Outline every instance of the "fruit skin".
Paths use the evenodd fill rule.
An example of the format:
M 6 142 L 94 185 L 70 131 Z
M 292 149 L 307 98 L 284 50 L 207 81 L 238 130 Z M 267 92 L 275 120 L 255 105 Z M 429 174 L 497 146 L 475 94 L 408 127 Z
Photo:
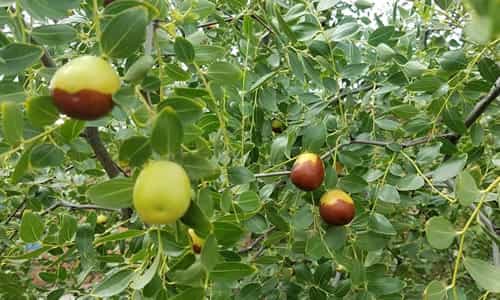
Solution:
M 169 224 L 174 222 L 183 216 L 188 209 L 191 201 L 192 192 L 189 178 L 185 170 L 179 164 L 169 161 L 155 161 L 146 165 L 137 178 L 133 191 L 133 204 L 138 214 L 143 221 L 148 224 Z
M 200 254 L 203 246 L 205 242 L 205 240 L 199 237 L 192 228 L 188 228 L 188 233 L 191 239 L 192 243 L 192 249 L 194 253 L 199 254 Z
M 341 190 L 336 189 L 328 191 L 321 197 L 320 202 L 320 207 L 319 211 L 322 218 L 326 223 L 333 225 L 345 225 L 351 222 L 355 215 L 355 207 L 352 198 L 348 194 Z
M 272 131 L 276 133 L 281 133 L 285 130 L 283 122 L 277 119 L 273 119 L 271 123 Z
M 98 215 L 96 221 L 97 224 L 103 224 L 107 222 L 108 221 L 108 217 L 104 215 L 100 214 L 102 215 Z
M 93 120 L 101 118 L 110 112 L 114 106 L 112 95 L 120 89 L 120 78 L 116 72 L 108 62 L 98 57 L 92 56 L 82 56 L 71 61 L 57 70 L 52 79 L 50 86 L 54 103 L 59 111 L 75 119 L 88 120 Z
M 290 176 L 291 181 L 299 188 L 306 191 L 311 191 L 316 189 L 322 184 L 325 174 L 324 167 L 323 163 L 321 159 L 317 154 L 311 153 L 306 152 L 298 156 L 292 168 Z

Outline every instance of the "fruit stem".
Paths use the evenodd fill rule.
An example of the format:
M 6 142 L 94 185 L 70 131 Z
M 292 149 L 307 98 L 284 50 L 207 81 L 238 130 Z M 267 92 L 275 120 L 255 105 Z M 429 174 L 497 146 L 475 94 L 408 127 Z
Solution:
M 100 20 L 98 4 L 98 2 L 97 0 L 93 0 L 93 17 L 95 26 L 95 30 L 98 46 L 99 44 L 99 49 L 101 53 L 103 52 L 102 49 L 101 38 L 102 32 L 101 34 Z
M 476 207 L 461 231 L 457 232 L 457 234 L 461 235 L 457 257 L 455 261 L 454 271 L 453 272 L 452 281 L 450 287 L 456 287 L 456 281 L 461 258 L 462 256 L 464 245 L 466 233 L 478 214 L 489 192 L 495 188 L 500 182 L 500 176 L 493 181 L 483 193 Z
M 398 153 L 400 153 L 411 163 L 417 172 L 431 188 L 433 190 L 442 197 L 451 203 L 455 203 L 457 199 L 454 199 L 441 192 L 440 190 L 436 188 L 428 178 L 420 169 L 412 158 L 411 158 L 403 151 L 402 151 Z

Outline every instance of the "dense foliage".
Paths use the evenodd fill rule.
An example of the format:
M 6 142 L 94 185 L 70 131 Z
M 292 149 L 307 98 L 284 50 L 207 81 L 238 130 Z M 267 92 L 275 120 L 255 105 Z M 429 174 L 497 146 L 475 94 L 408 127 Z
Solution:
M 6 0 L 0 1 L 0 91 L 1 119 L 0 142 L 0 299 L 58 299 L 64 295 L 80 299 L 100 297 L 147 299 L 494 299 L 500 291 L 500 203 L 500 105 L 497 97 L 500 92 L 500 2 L 496 0 L 426 0 L 408 1 L 326 0 L 258 0 L 141 0 Z M 114 107 L 110 114 L 94 121 L 82 121 L 60 114 L 53 102 L 50 81 L 58 68 L 83 55 L 101 56 L 111 64 L 121 77 L 121 88 L 113 95 Z M 145 225 L 133 208 L 133 187 L 139 172 L 152 160 L 172 160 L 183 166 L 191 181 L 193 197 L 187 213 L 177 223 L 162 225 Z M 320 188 L 306 193 L 292 184 L 288 176 L 296 156 L 307 151 L 322 156 L 326 176 Z M 348 193 L 354 201 L 357 216 L 346 226 L 327 225 L 317 210 L 321 196 L 334 187 Z M 77 85 L 103 85 L 98 69 L 87 66 L 92 75 Z M 142 191 L 163 184 L 161 177 L 152 175 L 142 180 Z

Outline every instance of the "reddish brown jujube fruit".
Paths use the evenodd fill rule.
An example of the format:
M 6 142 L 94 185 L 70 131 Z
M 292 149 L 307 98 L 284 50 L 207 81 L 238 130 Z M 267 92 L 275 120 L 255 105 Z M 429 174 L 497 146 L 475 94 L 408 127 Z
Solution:
M 322 184 L 324 177 L 324 167 L 323 163 L 321 159 L 317 154 L 311 153 L 303 153 L 298 156 L 292 168 L 290 176 L 291 181 L 299 188 L 306 191 L 311 191 L 316 189 Z
M 345 225 L 351 222 L 355 215 L 355 207 L 352 198 L 348 194 L 341 190 L 335 189 L 327 192 L 321 197 L 320 202 L 320 207 L 319 211 L 322 218 L 326 223 L 333 225 Z

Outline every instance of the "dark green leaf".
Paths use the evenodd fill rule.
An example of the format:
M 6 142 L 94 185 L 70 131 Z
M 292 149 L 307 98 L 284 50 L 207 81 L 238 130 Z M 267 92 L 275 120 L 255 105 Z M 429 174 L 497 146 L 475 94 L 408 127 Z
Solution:
M 38 241 L 41 237 L 44 231 L 44 224 L 41 217 L 37 214 L 30 211 L 24 211 L 21 221 L 20 228 L 19 233 L 20 231 L 20 236 L 23 241 L 28 243 L 32 243 Z
M 185 63 L 192 63 L 195 57 L 195 50 L 192 44 L 187 40 L 182 37 L 176 37 L 174 45 L 174 48 L 177 59 Z
M 428 241 L 431 246 L 437 249 L 447 249 L 452 243 L 456 235 L 456 232 L 453 226 L 448 220 L 441 216 L 433 217 L 426 222 L 425 230 L 426 232 L 426 237 Z
M 36 46 L 25 44 L 12 43 L 0 49 L 0 74 L 7 75 L 12 75 L 21 72 L 30 67 L 37 62 L 38 62 L 43 53 L 41 48 Z
M 132 194 L 134 183 L 132 179 L 128 178 L 115 178 L 102 183 L 97 184 L 92 186 L 87 192 L 87 197 L 94 203 L 100 206 L 111 208 L 124 208 L 132 206 Z
M 135 273 L 134 271 L 126 269 L 116 271 L 112 270 L 101 282 L 99 282 L 96 286 L 92 292 L 93 295 L 97 297 L 110 297 L 119 294 L 126 289 L 134 277 Z
M 56 146 L 52 144 L 42 144 L 34 147 L 31 154 L 31 165 L 36 168 L 52 167 L 59 166 L 64 160 L 64 153 L 61 149 Z
M 101 42 L 104 52 L 111 57 L 116 57 L 118 58 L 127 57 L 142 46 L 145 36 L 146 27 L 149 21 L 148 18 L 148 12 L 146 8 L 138 6 L 125 10 L 125 11 L 113 17 L 102 33 Z
M 500 278 L 500 267 L 491 264 L 482 260 L 468 257 L 464 258 L 464 264 L 467 270 L 478 286 L 490 292 L 495 293 L 500 293 L 500 281 L 497 279 Z
M 210 273 L 210 277 L 216 281 L 235 281 L 250 275 L 256 271 L 256 269 L 246 264 L 233 262 L 228 262 L 224 263 L 217 264 L 214 268 Z
M 48 125 L 52 125 L 59 117 L 59 113 L 57 109 L 53 103 L 52 97 L 46 96 L 42 96 L 40 97 L 33 97 L 28 99 L 26 103 L 26 110 L 28 118 L 32 124 L 38 127 L 43 127 Z
M 170 107 L 166 107 L 159 113 L 153 126 L 151 137 L 151 142 L 153 150 L 159 154 L 163 155 L 167 154 L 174 155 L 180 151 L 180 149 L 183 137 L 183 128 L 180 120 L 175 111 Z

